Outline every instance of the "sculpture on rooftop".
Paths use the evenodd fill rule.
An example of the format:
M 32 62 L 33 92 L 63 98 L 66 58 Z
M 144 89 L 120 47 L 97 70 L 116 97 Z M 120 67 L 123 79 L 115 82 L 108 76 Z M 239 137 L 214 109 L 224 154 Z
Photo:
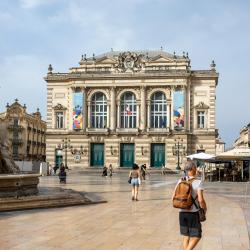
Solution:
M 143 63 L 143 56 L 142 54 L 138 55 L 134 52 L 131 52 L 127 51 L 129 52 L 124 52 L 119 54 L 118 59 L 118 67 L 117 65 L 118 70 L 125 72 L 130 72 L 139 71 L 142 69 Z

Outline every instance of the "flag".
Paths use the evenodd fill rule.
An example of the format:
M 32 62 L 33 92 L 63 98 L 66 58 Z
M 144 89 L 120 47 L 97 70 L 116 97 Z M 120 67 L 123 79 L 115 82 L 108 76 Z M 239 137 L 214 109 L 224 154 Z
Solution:
M 127 105 L 125 110 L 127 115 L 132 115 L 132 111 L 131 113 L 129 106 Z

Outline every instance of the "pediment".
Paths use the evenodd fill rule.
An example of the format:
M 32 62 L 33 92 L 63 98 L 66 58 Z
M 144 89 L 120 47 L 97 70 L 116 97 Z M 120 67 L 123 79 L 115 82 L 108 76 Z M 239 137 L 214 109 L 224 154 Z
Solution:
M 112 58 L 105 56 L 96 60 L 96 63 L 101 64 L 111 64 L 116 63 L 116 60 Z
M 197 109 L 209 109 L 209 106 L 207 105 L 203 102 L 199 102 L 195 107 Z
M 59 102 L 57 105 L 52 108 L 55 110 L 66 110 L 67 108 L 61 104 Z
M 154 62 L 158 62 L 156 63 L 161 62 L 165 63 L 164 62 L 166 63 L 169 62 L 173 62 L 173 59 L 171 58 L 169 58 L 165 56 L 161 55 L 157 55 L 156 57 L 151 58 L 151 60 L 149 61 Z

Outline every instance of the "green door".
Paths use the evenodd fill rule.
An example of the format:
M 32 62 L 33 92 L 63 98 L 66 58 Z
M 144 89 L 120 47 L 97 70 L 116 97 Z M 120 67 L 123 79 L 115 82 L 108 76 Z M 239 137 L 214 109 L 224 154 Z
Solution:
M 123 167 L 132 167 L 134 162 L 134 144 L 121 144 L 120 147 L 120 166 Z
M 59 168 L 62 162 L 63 158 L 62 154 L 62 150 L 58 150 L 58 148 L 55 153 L 55 166 Z
M 104 163 L 104 144 L 102 144 L 92 143 L 91 146 L 91 160 L 90 165 L 96 167 L 103 167 Z
M 165 144 L 151 144 L 151 167 L 162 167 L 162 165 L 165 165 Z

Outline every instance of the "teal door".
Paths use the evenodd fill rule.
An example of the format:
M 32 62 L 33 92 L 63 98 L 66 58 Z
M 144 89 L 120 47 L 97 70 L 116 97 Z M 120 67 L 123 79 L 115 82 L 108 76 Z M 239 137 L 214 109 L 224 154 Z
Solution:
M 165 144 L 151 144 L 151 167 L 162 167 L 162 165 L 165 165 Z
M 55 155 L 55 166 L 60 167 L 61 164 L 63 160 L 62 151 L 60 150 L 56 150 Z
M 134 162 L 134 144 L 121 144 L 120 147 L 120 166 L 123 167 L 132 167 Z
M 90 165 L 94 167 L 103 167 L 104 165 L 104 144 L 100 144 L 94 143 L 92 144 L 91 145 L 91 160 Z

